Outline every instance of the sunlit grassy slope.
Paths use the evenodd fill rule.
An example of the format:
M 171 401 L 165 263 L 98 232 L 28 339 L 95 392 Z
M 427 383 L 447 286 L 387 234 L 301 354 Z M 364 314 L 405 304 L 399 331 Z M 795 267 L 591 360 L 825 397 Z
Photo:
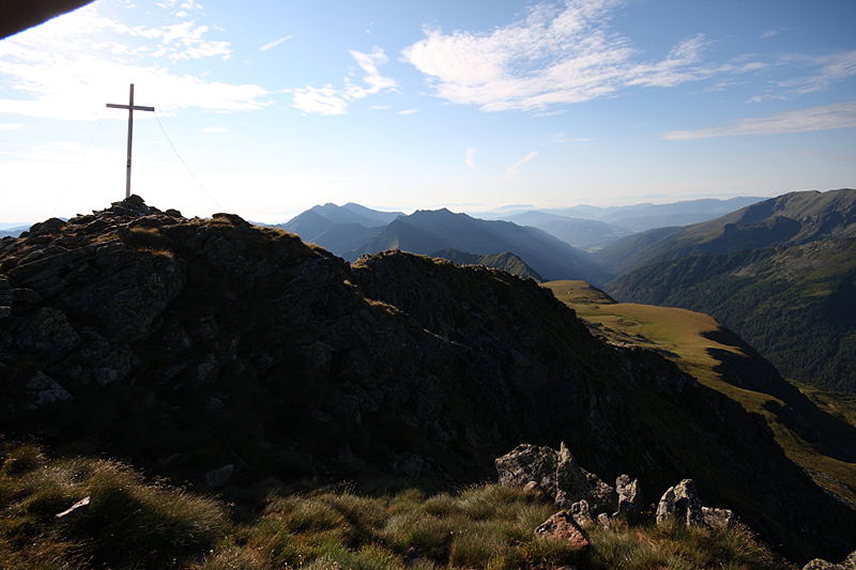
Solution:
M 542 284 L 553 291 L 557 298 L 575 310 L 579 316 L 587 322 L 593 332 L 614 344 L 640 347 L 658 351 L 704 385 L 714 389 L 737 401 L 749 412 L 761 414 L 774 434 L 777 442 L 790 459 L 811 473 L 816 482 L 851 503 L 856 503 L 856 464 L 824 454 L 787 426 L 777 412 L 784 407 L 784 403 L 777 397 L 765 392 L 745 388 L 735 385 L 721 371 L 726 355 L 733 355 L 740 359 L 753 358 L 741 347 L 713 340 L 728 334 L 712 316 L 684 309 L 631 303 L 617 303 L 605 293 L 583 281 L 553 281 Z M 825 405 L 819 404 L 823 410 L 839 417 L 852 425 L 856 416 L 853 405 L 837 401 L 825 393 L 809 395 L 814 402 L 825 401 Z
M 565 540 L 536 536 L 533 530 L 555 512 L 555 506 L 533 492 L 491 484 L 468 487 L 459 492 L 428 495 L 416 490 L 367 497 L 346 488 L 310 490 L 295 494 L 272 488 L 259 502 L 258 508 L 237 517 L 233 504 L 147 479 L 128 466 L 101 459 L 47 457 L 38 447 L 27 445 L 0 445 L 0 568 L 11 570 L 173 569 L 178 570 L 477 570 L 536 570 L 571 567 L 581 570 L 647 570 L 655 568 L 694 570 L 779 570 L 793 568 L 755 540 L 751 531 L 740 524 L 728 529 L 688 528 L 681 525 L 630 525 L 618 519 L 609 527 L 589 527 L 590 549 L 579 553 Z

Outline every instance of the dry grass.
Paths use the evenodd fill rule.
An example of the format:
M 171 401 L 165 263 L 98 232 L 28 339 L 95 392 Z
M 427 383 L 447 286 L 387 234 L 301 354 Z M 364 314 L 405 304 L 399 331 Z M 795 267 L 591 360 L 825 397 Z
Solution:
M 371 497 L 349 492 L 313 492 L 282 496 L 273 492 L 257 519 L 240 525 L 227 520 L 225 504 L 158 482 L 147 481 L 127 466 L 101 459 L 50 459 L 34 445 L 5 446 L 0 471 L 0 567 L 4 570 L 51 570 L 177 568 L 192 570 L 430 570 L 449 569 L 530 570 L 576 565 L 579 570 L 615 568 L 758 569 L 783 568 L 745 529 L 718 531 L 644 526 L 591 530 L 592 548 L 586 553 L 573 552 L 564 541 L 535 537 L 533 530 L 554 512 L 554 507 L 528 492 L 494 485 L 473 486 L 455 494 L 441 493 L 429 497 L 416 490 Z M 90 503 L 60 517 L 55 516 L 86 496 Z
M 782 404 L 779 399 L 768 394 L 739 387 L 729 383 L 715 368 L 722 363 L 715 355 L 718 350 L 749 358 L 740 348 L 711 340 L 707 335 L 721 331 L 721 325 L 709 315 L 683 309 L 630 303 L 617 303 L 605 294 L 580 281 L 554 281 L 542 284 L 551 290 L 558 299 L 576 311 L 579 317 L 589 322 L 594 330 L 610 342 L 621 345 L 631 345 L 659 351 L 702 384 L 718 391 L 738 402 L 749 412 L 762 415 L 773 432 L 777 442 L 791 461 L 812 472 L 817 472 L 842 482 L 846 485 L 835 485 L 826 478 L 818 479 L 818 484 L 852 501 L 856 501 L 852 489 L 856 488 L 856 465 L 825 455 L 817 450 L 786 426 L 772 410 L 769 404 Z

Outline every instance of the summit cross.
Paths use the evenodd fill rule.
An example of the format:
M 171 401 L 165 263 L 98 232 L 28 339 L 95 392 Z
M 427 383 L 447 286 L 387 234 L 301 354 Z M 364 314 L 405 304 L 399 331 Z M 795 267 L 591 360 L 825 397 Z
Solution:
M 132 140 L 133 132 L 133 110 L 154 112 L 156 108 L 147 106 L 134 106 L 134 84 L 130 84 L 129 105 L 113 104 L 107 103 L 106 106 L 112 108 L 126 109 L 129 111 L 128 120 L 127 164 L 126 169 L 126 198 L 130 197 L 131 179 Z

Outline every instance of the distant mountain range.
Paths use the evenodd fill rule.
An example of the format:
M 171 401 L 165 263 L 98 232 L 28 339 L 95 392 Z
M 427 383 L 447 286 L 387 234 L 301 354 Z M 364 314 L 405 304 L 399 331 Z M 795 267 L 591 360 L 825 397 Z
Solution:
M 573 246 L 585 249 L 590 249 L 600 247 L 633 233 L 633 231 L 619 226 L 596 220 L 570 217 L 537 210 L 533 210 L 510 216 L 508 220 L 521 225 L 536 227 Z
M 362 255 L 390 249 L 397 249 L 429 255 L 439 251 L 453 249 L 466 254 L 481 256 L 509 252 L 520 258 L 543 279 L 577 278 L 601 284 L 606 276 L 588 254 L 537 228 L 522 226 L 506 221 L 487 221 L 452 212 L 446 209 L 418 211 L 410 215 L 378 212 L 352 204 L 340 207 L 328 204 L 310 209 L 278 227 L 298 234 L 304 240 L 318 244 L 351 261 Z
M 844 189 L 825 192 L 795 192 L 755 204 L 712 221 L 681 228 L 663 228 L 627 237 L 604 248 L 597 256 L 608 269 L 621 276 L 609 284 L 608 291 L 621 300 L 682 307 L 710 313 L 753 345 L 787 376 L 818 386 L 856 393 L 856 190 Z
M 513 206 L 494 211 L 482 213 L 478 216 L 487 219 L 502 219 L 516 221 L 515 218 L 533 211 L 560 217 L 600 221 L 630 232 L 641 231 L 661 227 L 693 224 L 713 219 L 748 205 L 766 199 L 762 197 L 737 197 L 729 199 L 707 199 L 687 200 L 664 204 L 643 203 L 623 206 L 603 207 L 584 205 L 565 208 L 535 209 L 529 206 Z
M 30 226 L 29 225 L 15 224 L 2 224 L 0 227 L 0 238 L 9 236 L 13 237 L 17 237 L 23 232 L 28 230 Z
M 759 202 L 710 221 L 689 226 L 660 228 L 633 235 L 605 247 L 597 253 L 598 260 L 611 271 L 620 274 L 651 263 L 677 259 L 695 254 L 718 254 L 788 243 L 804 243 L 830 237 L 856 237 L 856 195 L 853 190 L 838 190 L 823 193 L 815 191 L 795 192 Z

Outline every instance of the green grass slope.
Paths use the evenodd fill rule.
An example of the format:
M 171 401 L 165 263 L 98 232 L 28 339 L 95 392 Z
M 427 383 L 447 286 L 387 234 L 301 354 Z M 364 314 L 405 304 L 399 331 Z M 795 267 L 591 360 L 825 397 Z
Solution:
M 594 528 L 589 530 L 590 548 L 582 553 L 571 550 L 565 541 L 535 537 L 534 529 L 552 515 L 556 508 L 527 491 L 493 485 L 472 486 L 456 493 L 425 494 L 415 489 L 366 497 L 349 490 L 322 490 L 289 493 L 282 489 L 271 489 L 253 512 L 240 516 L 226 501 L 175 488 L 162 481 L 150 481 L 125 465 L 100 459 L 48 458 L 32 445 L 5 445 L 0 452 L 0 566 L 8 570 L 66 570 L 151 568 L 197 570 L 353 569 L 358 570 L 520 569 L 553 568 L 572 565 L 580 570 L 675 568 L 699 570 L 727 567 L 733 570 L 771 570 L 791 567 L 755 540 L 751 532 L 741 525 L 727 530 L 615 524 L 610 529 Z
M 856 238 L 840 238 L 719 255 L 698 256 L 644 267 L 613 281 L 608 289 L 618 298 L 660 305 L 678 306 L 709 313 L 746 340 L 777 367 L 786 376 L 821 388 L 856 393 Z
M 613 275 L 623 275 L 637 268 L 654 263 L 674 260 L 697 254 L 721 254 L 782 244 L 801 244 L 828 238 L 856 237 L 856 189 L 841 189 L 824 192 L 813 191 L 795 192 L 753 204 L 714 220 L 679 228 L 662 228 L 630 236 L 608 245 L 598 252 L 597 258 Z
M 557 281 L 543 284 L 587 322 L 595 333 L 615 344 L 635 346 L 656 351 L 665 355 L 701 383 L 716 390 L 738 402 L 748 411 L 762 416 L 787 457 L 814 476 L 816 482 L 851 504 L 856 504 L 856 430 L 853 423 L 853 408 L 841 404 L 839 413 L 831 415 L 835 405 L 829 402 L 819 409 L 804 398 L 772 371 L 764 369 L 764 363 L 752 349 L 737 339 L 709 315 L 684 309 L 631 303 L 617 303 L 605 293 L 581 281 Z

